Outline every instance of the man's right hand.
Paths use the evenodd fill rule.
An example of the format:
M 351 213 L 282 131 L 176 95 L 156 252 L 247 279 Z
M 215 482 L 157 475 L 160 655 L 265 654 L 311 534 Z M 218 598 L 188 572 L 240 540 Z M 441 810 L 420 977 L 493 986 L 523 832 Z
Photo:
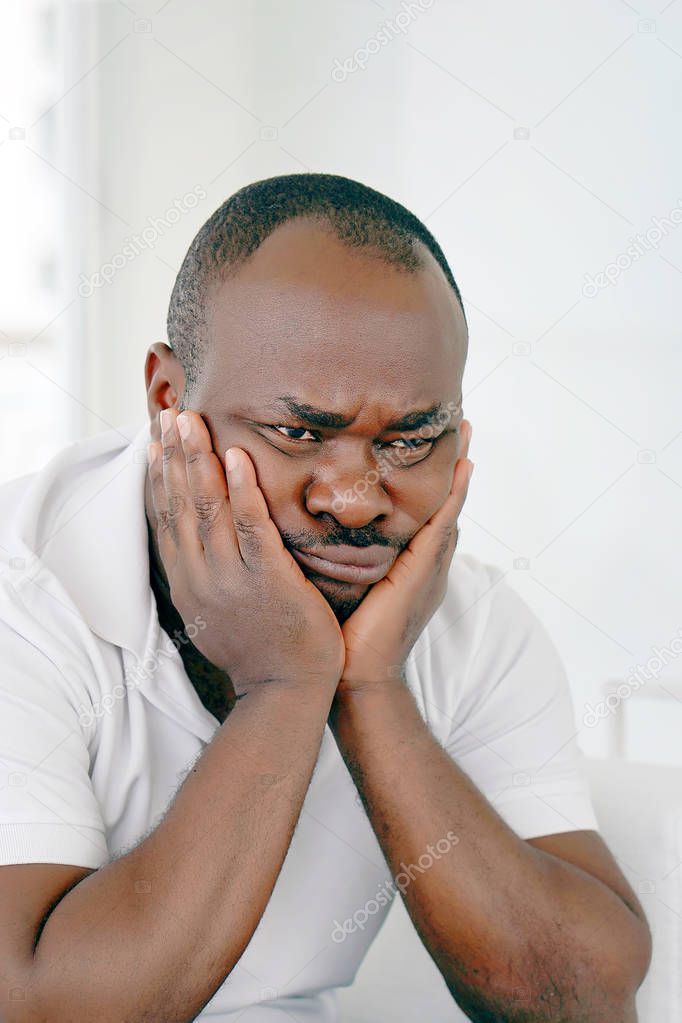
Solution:
M 161 441 L 149 444 L 149 474 L 156 521 L 156 540 L 173 603 L 186 626 L 201 618 L 206 623 L 191 641 L 209 661 L 227 673 L 238 696 L 267 681 L 298 684 L 328 684 L 335 687 L 344 669 L 345 646 L 341 629 L 328 602 L 304 574 L 283 543 L 258 483 L 252 460 L 242 448 L 232 448 L 236 468 L 226 471 L 213 449 L 208 430 L 199 413 L 183 410 L 180 421 L 187 424 L 186 436 L 181 438 L 175 408 L 161 414 Z

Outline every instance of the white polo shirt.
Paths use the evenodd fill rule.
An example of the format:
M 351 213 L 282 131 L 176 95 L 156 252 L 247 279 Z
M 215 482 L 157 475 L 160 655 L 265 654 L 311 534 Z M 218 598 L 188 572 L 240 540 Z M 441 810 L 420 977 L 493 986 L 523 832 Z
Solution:
M 150 584 L 144 494 L 149 423 L 114 429 L 66 447 L 41 470 L 0 486 L 0 864 L 51 862 L 97 868 L 130 849 L 160 822 L 186 772 L 220 726 L 195 692 L 174 644 L 160 626 Z M 556 650 L 538 619 L 495 567 L 456 552 L 445 599 L 420 636 L 408 660 L 407 682 L 433 734 L 520 838 L 598 827 L 585 781 L 566 675 Z M 263 916 L 237 966 L 197 1018 L 218 1023 L 289 1023 L 293 1019 L 326 1023 L 337 1020 L 333 987 L 350 984 L 396 893 L 390 872 L 328 725 L 289 850 Z

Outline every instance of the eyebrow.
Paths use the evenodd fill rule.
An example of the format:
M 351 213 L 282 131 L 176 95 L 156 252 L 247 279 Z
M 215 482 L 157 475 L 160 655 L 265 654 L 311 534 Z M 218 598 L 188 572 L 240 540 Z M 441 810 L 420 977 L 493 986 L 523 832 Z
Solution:
M 267 407 L 277 410 L 285 409 L 293 416 L 310 426 L 333 429 L 342 429 L 354 423 L 355 417 L 347 417 L 303 403 L 298 402 L 293 395 L 284 395 L 275 398 L 267 403 Z M 430 424 L 439 419 L 446 409 L 443 403 L 439 402 L 425 409 L 412 410 L 386 425 L 385 431 L 408 431 L 415 430 Z

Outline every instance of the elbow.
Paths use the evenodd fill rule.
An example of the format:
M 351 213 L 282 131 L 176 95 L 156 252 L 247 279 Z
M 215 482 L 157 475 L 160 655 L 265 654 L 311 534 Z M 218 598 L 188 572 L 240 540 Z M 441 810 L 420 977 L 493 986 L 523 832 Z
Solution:
M 648 922 L 644 916 L 640 916 L 631 911 L 629 926 L 618 931 L 617 938 L 612 944 L 610 959 L 605 973 L 608 988 L 616 1005 L 621 1004 L 630 1008 L 623 1012 L 622 1017 L 628 1023 L 637 1019 L 633 1009 L 636 994 L 647 974 L 651 962 L 653 947 L 651 931 Z
M 529 949 L 524 968 L 509 969 L 509 962 L 492 964 L 478 976 L 487 975 L 487 983 L 471 986 L 459 980 L 445 979 L 448 989 L 458 1005 L 474 1023 L 602 1023 L 637 1023 L 635 996 L 648 971 L 652 952 L 652 940 L 647 920 L 632 913 L 627 927 L 619 927 L 616 938 L 606 946 L 574 947 L 572 956 L 567 949 L 550 957 Z

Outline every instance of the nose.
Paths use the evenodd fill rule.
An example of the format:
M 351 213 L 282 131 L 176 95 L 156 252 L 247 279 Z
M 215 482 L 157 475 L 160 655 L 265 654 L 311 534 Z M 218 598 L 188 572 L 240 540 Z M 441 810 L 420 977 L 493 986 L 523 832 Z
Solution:
M 393 508 L 393 502 L 384 488 L 382 475 L 374 463 L 368 462 L 355 468 L 349 465 L 344 468 L 332 467 L 328 466 L 323 476 L 319 476 L 309 484 L 306 493 L 306 506 L 311 515 L 318 515 L 322 512 L 330 514 L 341 524 L 349 528 L 358 528 L 368 524 L 380 515 L 389 515 Z

